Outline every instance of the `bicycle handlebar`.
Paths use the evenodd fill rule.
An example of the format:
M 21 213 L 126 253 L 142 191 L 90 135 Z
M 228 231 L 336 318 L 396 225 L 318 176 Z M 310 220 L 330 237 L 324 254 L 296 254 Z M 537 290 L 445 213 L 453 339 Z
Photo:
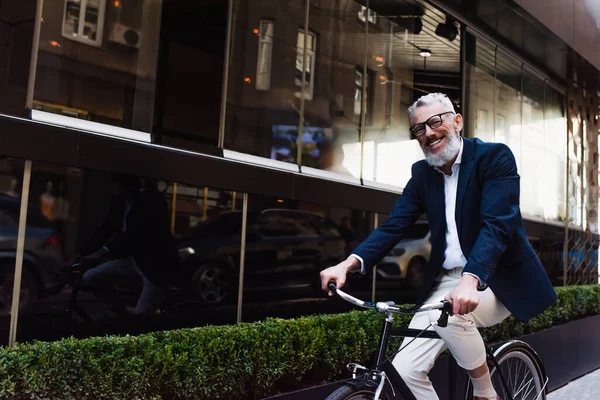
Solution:
M 438 321 L 438 326 L 443 327 L 447 326 L 448 319 L 451 308 L 451 304 L 448 300 L 443 300 L 439 302 L 421 304 L 419 307 L 403 308 L 398 307 L 392 302 L 377 302 L 375 303 L 361 300 L 348 294 L 340 289 L 338 289 L 335 281 L 331 280 L 327 285 L 328 289 L 339 296 L 344 300 L 359 307 L 370 309 L 374 309 L 382 313 L 388 313 L 408 315 L 426 311 L 437 310 L 441 310 L 441 315 Z

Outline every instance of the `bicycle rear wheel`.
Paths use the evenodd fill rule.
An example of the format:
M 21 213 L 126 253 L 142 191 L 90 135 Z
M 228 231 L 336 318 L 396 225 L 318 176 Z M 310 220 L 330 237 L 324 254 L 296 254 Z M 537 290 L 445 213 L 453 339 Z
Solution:
M 325 400 L 373 400 L 377 387 L 377 386 L 374 382 L 366 380 L 356 379 L 357 380 L 352 380 L 342 386 L 328 396 Z M 386 394 L 384 390 L 380 397 L 380 400 L 390 400 L 391 398 Z M 398 393 L 394 399 L 398 400 L 402 400 Z
M 512 341 L 497 349 L 494 355 L 498 363 L 498 368 L 490 364 L 490 375 L 494 388 L 501 399 L 530 400 L 546 400 L 546 389 L 545 391 L 546 378 L 539 360 L 530 346 L 523 342 L 517 341 Z M 467 399 L 473 399 L 471 383 L 469 379 L 467 389 Z

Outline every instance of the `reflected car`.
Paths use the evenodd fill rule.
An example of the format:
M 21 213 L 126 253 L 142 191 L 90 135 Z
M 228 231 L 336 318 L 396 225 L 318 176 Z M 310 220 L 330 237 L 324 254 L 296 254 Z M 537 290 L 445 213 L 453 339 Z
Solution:
M 413 289 L 418 289 L 423 282 L 424 274 L 430 255 L 431 250 L 429 224 L 425 222 L 418 222 L 407 230 L 406 236 L 378 263 L 376 267 L 377 281 L 378 286 L 397 286 L 403 284 L 407 285 Z
M 63 260 L 58 233 L 33 202 L 28 209 L 21 284 L 19 313 L 26 313 L 32 310 L 37 301 L 41 298 L 54 295 L 62 289 L 63 285 L 60 275 L 60 270 Z M 10 315 L 12 301 L 15 265 L 16 261 L 19 217 L 21 203 L 19 198 L 4 195 L 0 195 L 0 316 Z
M 345 242 L 336 225 L 330 220 L 313 213 L 286 209 L 270 209 L 257 213 L 248 214 L 245 251 L 244 274 L 244 296 L 257 296 L 262 300 L 292 296 L 321 294 L 319 271 L 326 267 L 337 264 L 345 258 Z M 205 304 L 218 304 L 229 303 L 236 300 L 239 282 L 240 248 L 242 217 L 241 212 L 231 211 L 220 214 L 215 220 L 200 225 L 192 235 L 179 241 L 179 252 L 186 276 L 189 280 L 193 293 Z

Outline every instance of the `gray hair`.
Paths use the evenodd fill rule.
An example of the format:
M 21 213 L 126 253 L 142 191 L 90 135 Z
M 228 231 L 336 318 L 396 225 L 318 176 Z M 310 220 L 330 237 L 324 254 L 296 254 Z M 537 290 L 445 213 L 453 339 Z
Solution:
M 408 108 L 409 120 L 412 124 L 412 117 L 414 112 L 416 108 L 426 105 L 432 104 L 437 102 L 442 104 L 446 106 L 449 111 L 456 113 L 455 109 L 451 101 L 446 94 L 440 93 L 430 93 L 421 97 Z

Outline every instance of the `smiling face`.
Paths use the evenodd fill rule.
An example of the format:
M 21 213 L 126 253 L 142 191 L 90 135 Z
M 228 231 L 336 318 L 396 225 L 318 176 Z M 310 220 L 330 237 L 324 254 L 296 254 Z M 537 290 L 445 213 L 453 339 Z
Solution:
M 450 170 L 460 150 L 460 132 L 463 126 L 463 120 L 461 114 L 446 113 L 449 111 L 448 107 L 440 102 L 435 102 L 420 106 L 415 109 L 412 118 L 411 124 L 423 123 L 433 116 L 439 114 L 445 113 L 441 116 L 442 124 L 433 130 L 429 125 L 425 124 L 425 133 L 417 137 L 417 139 L 424 153 L 425 158 L 429 165 L 437 167 L 446 167 Z

